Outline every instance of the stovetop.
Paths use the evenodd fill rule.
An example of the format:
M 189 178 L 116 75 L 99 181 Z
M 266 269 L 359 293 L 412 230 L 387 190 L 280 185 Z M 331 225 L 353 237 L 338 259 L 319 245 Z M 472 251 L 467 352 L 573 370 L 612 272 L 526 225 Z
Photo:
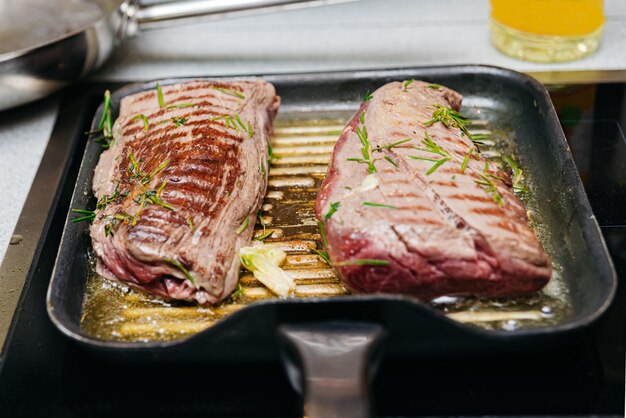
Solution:
M 302 407 L 299 395 L 290 387 L 281 364 L 248 363 L 197 365 L 193 367 L 147 366 L 120 363 L 93 355 L 61 335 L 49 321 L 45 306 L 45 294 L 73 187 L 64 187 L 54 201 L 55 209 L 45 226 L 45 234 L 35 250 L 36 261 L 30 268 L 29 279 L 20 300 L 18 314 L 9 334 L 0 366 L 0 411 L 2 416 L 168 416 L 299 416 Z M 566 347 L 540 349 L 531 353 L 488 353 L 461 358 L 383 359 L 373 382 L 373 402 L 379 416 L 404 416 L 561 415 L 574 416 L 609 415 L 624 416 L 624 356 L 626 349 L 626 291 L 620 286 L 612 307 L 594 326 L 586 330 Z M 615 264 L 619 278 L 626 277 L 626 84 L 596 84 L 569 86 L 550 86 L 550 91 L 592 206 Z M 116 88 L 110 83 L 80 85 L 66 92 L 44 161 L 64 160 L 66 169 L 55 173 L 67 185 L 73 185 L 85 142 L 71 139 L 86 128 L 105 88 Z M 44 174 L 34 181 L 33 190 L 46 187 Z

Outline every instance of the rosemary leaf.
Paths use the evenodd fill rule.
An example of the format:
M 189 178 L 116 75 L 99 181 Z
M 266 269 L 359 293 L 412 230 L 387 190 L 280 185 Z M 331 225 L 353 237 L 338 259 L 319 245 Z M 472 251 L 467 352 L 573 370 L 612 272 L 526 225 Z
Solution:
M 398 207 L 396 206 L 378 203 L 365 201 L 365 202 L 362 203 L 362 205 L 372 207 L 376 207 L 394 209 L 398 209 Z
M 238 235 L 240 234 L 248 228 L 250 220 L 248 215 L 241 225 L 236 231 L 237 236 Z
M 340 208 L 341 204 L 340 202 L 332 202 L 330 205 L 329 211 L 326 214 L 324 218 L 327 219 L 328 219 Z
M 197 286 L 193 277 L 187 269 L 182 263 L 177 260 L 170 258 L 164 258 L 164 261 L 170 264 L 179 269 L 192 284 L 193 286 L 197 288 Z
M 130 120 L 136 120 L 141 119 L 143 122 L 144 130 L 146 133 L 149 129 L 149 122 L 147 117 L 143 114 L 138 114 L 131 118 Z
M 157 81 L 156 86 L 157 96 L 159 107 L 159 108 L 163 108 L 165 107 L 165 103 L 163 93 L 160 85 Z

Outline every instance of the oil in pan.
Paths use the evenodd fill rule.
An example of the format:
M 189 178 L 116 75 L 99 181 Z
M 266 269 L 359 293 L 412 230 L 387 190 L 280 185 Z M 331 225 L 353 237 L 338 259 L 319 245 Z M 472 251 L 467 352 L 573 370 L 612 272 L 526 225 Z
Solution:
M 273 154 L 267 192 L 255 226 L 255 238 L 265 234 L 264 245 L 277 246 L 288 254 L 282 267 L 296 282 L 296 298 L 342 296 L 348 293 L 331 267 L 312 250 L 322 250 L 321 239 L 314 213 L 315 198 L 326 172 L 332 149 L 351 113 L 341 112 L 323 113 L 321 118 L 311 119 L 311 114 L 282 113 L 275 122 L 275 134 L 272 142 Z M 87 333 L 103 340 L 133 341 L 160 341 L 180 339 L 206 329 L 222 317 L 260 299 L 275 298 L 273 294 L 243 268 L 240 273 L 240 287 L 226 301 L 216 306 L 203 307 L 183 302 L 171 302 L 105 279 L 94 273 L 88 278 L 80 326 Z M 501 299 L 462 298 L 444 297 L 433 300 L 430 304 L 455 320 L 491 329 L 503 329 L 510 330 L 556 324 L 569 313 L 567 297 L 561 290 L 565 288 L 559 275 L 559 266 L 554 266 L 555 273 L 546 289 L 531 296 Z M 486 119 L 473 119 L 470 132 L 481 140 L 480 149 L 484 156 L 499 161 L 505 155 L 515 155 L 506 132 L 492 131 Z M 532 214 L 534 205 L 531 193 L 522 193 L 522 197 Z M 534 225 L 541 241 L 541 220 Z M 468 109 L 468 115 L 479 116 L 477 109 Z M 525 179 L 525 187 L 532 190 L 532 180 Z

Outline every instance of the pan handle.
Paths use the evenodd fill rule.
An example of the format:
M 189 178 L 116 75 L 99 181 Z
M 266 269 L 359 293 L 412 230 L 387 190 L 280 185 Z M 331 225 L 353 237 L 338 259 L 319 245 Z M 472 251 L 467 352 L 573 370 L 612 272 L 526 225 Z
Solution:
M 125 36 L 134 36 L 138 31 L 156 29 L 174 26 L 183 20 L 187 22 L 197 20 L 217 19 L 225 17 L 250 15 L 260 13 L 290 10 L 314 6 L 334 4 L 348 2 L 356 0 L 211 0 L 175 1 L 152 5 L 141 5 L 135 0 L 129 0 L 122 5 L 122 12 L 128 20 L 125 30 Z
M 373 323 L 337 322 L 312 324 L 292 324 L 279 326 L 279 332 L 287 342 L 289 350 L 285 350 L 285 363 L 290 382 L 300 393 L 304 392 L 304 416 L 310 418 L 363 418 L 372 416 L 368 395 L 370 360 L 372 351 L 385 334 L 382 327 Z

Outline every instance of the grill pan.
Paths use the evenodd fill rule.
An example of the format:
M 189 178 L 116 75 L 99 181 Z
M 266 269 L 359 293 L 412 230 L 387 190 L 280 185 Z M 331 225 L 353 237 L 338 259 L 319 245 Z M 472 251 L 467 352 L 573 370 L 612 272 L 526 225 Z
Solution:
M 455 66 L 395 70 L 262 76 L 275 85 L 283 101 L 280 113 L 307 115 L 323 118 L 356 110 L 364 92 L 394 80 L 419 79 L 448 86 L 464 95 L 464 111 L 472 117 L 482 114 L 494 130 L 505 131 L 513 141 L 531 184 L 543 239 L 562 276 L 570 312 L 555 323 L 514 330 L 498 329 L 489 330 L 455 321 L 410 297 L 397 295 L 357 295 L 286 300 L 268 299 L 258 301 L 223 318 L 209 328 L 190 337 L 169 341 L 114 341 L 93 337 L 80 329 L 81 310 L 88 271 L 89 238 L 86 225 L 71 223 L 72 215 L 68 215 L 47 297 L 48 311 L 53 322 L 63 333 L 87 348 L 118 361 L 188 363 L 231 361 L 269 361 L 285 357 L 289 376 L 296 387 L 305 388 L 309 416 L 330 416 L 329 410 L 337 410 L 336 396 L 357 401 L 365 397 L 365 361 L 375 343 L 385 339 L 379 350 L 386 356 L 400 357 L 436 354 L 465 355 L 471 351 L 523 349 L 550 342 L 558 342 L 589 325 L 604 312 L 612 300 L 616 286 L 616 276 L 549 97 L 541 85 L 527 76 L 507 70 L 482 66 Z M 85 208 L 89 203 L 93 170 L 101 153 L 100 145 L 90 141 L 86 148 L 71 204 L 75 208 Z M 112 113 L 116 118 L 122 96 L 154 88 L 155 82 L 125 87 L 112 95 Z M 337 386 L 330 390 L 322 382 L 334 382 Z M 163 80 L 161 84 L 175 83 L 183 80 Z M 303 378 L 298 370 L 305 370 L 309 377 Z M 101 107 L 93 120 L 98 121 L 102 111 Z M 359 361 L 345 361 L 356 357 Z

